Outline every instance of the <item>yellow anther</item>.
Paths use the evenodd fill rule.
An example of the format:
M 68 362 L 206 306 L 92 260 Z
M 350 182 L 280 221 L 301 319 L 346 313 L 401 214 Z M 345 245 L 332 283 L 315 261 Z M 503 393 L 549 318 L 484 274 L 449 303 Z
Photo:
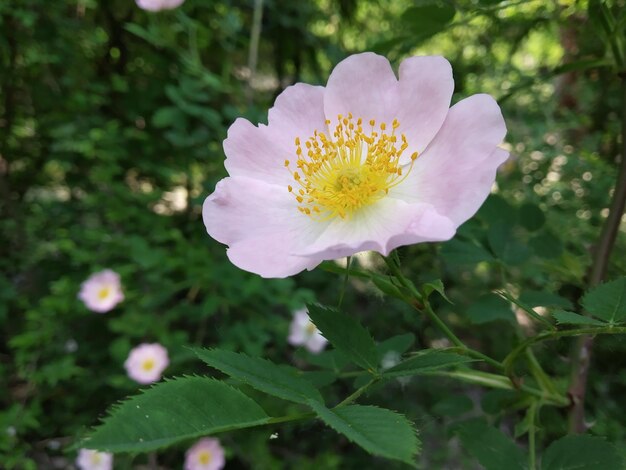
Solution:
M 358 118 L 355 124 L 352 112 L 345 115 L 338 115 L 334 129 L 315 130 L 312 136 L 304 140 L 306 148 L 306 158 L 303 154 L 300 137 L 295 138 L 298 171 L 290 172 L 299 187 L 296 193 L 290 184 L 287 189 L 296 197 L 298 211 L 306 215 L 321 220 L 327 220 L 337 217 L 345 218 L 350 217 L 362 208 L 372 204 L 389 194 L 390 189 L 401 183 L 411 170 L 418 155 L 415 151 L 405 172 L 400 162 L 401 153 L 409 146 L 406 137 L 403 133 L 400 139 L 393 132 L 401 125 L 396 118 L 389 125 L 382 121 L 376 129 L 376 120 L 368 120 L 371 128 L 368 132 L 362 129 L 363 118 Z M 285 159 L 285 166 L 289 168 L 290 162 Z M 387 127 L 392 127 L 392 132 L 387 133 Z M 330 120 L 325 120 L 327 126 L 330 126 Z

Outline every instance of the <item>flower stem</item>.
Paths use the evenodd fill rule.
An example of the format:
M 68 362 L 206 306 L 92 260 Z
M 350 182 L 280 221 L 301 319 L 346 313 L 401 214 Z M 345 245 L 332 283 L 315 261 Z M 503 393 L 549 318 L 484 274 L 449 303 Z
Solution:
M 423 298 L 412 283 L 404 277 L 396 261 L 390 257 L 383 257 L 388 267 L 396 278 L 408 291 L 412 293 L 417 303 L 412 304 L 415 309 L 427 315 L 428 317 L 453 344 L 459 348 L 461 353 L 484 361 L 499 369 L 503 368 L 500 362 L 478 351 L 472 349 L 465 345 L 462 340 L 455 335 L 452 331 L 439 317 L 433 310 L 428 300 Z
M 346 267 L 344 275 L 344 278 L 341 290 L 337 308 L 340 309 L 343 302 L 344 297 L 347 287 L 349 279 L 350 273 L 350 267 L 352 259 L 353 258 L 349 255 L 346 259 Z

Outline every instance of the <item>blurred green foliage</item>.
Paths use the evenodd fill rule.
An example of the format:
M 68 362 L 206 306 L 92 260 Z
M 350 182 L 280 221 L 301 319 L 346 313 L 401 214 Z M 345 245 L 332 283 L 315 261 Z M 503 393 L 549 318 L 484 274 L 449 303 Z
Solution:
M 125 374 L 122 364 L 131 348 L 142 341 L 159 342 L 168 348 L 172 362 L 165 375 L 207 371 L 186 346 L 216 346 L 291 362 L 301 367 L 333 360 L 329 352 L 316 357 L 285 344 L 291 311 L 315 300 L 335 304 L 341 284 L 336 275 L 318 270 L 285 280 L 263 280 L 229 265 L 224 248 L 206 236 L 201 219 L 201 202 L 224 174 L 221 144 L 230 123 L 241 114 L 258 123 L 282 88 L 297 81 L 323 84 L 333 65 L 350 53 L 374 49 L 396 63 L 411 54 L 443 54 L 452 62 L 456 85 L 454 100 L 482 91 L 499 98 L 508 124 L 511 158 L 501 169 L 496 189 L 476 217 L 465 224 L 451 242 L 401 249 L 402 264 L 421 282 L 442 278 L 452 305 L 433 294 L 438 308 L 464 339 L 500 359 L 507 353 L 521 326 L 501 298 L 487 292 L 501 288 L 520 296 L 530 306 L 572 310 L 583 293 L 591 249 L 607 212 L 619 151 L 619 79 L 606 65 L 609 52 L 588 17 L 586 1 L 424 0 L 420 1 L 326 0 L 265 0 L 257 71 L 248 69 L 253 0 L 187 0 L 180 9 L 154 14 L 140 10 L 129 0 L 8 0 L 0 3 L 0 332 L 0 461 L 5 468 L 65 468 L 75 455 L 70 446 L 114 402 L 139 388 Z M 402 410 L 418 424 L 423 442 L 423 468 L 476 468 L 454 432 L 454 424 L 481 413 L 511 436 L 518 419 L 515 392 L 490 391 L 434 377 L 419 377 L 368 395 L 370 402 Z M 274 440 L 264 428 L 220 436 L 228 452 L 228 468 L 371 468 L 369 455 L 311 423 L 285 426 Z M 605 338 L 595 346 L 586 410 L 595 424 L 590 431 L 617 443 L 625 442 L 626 345 L 617 338 Z M 343 308 L 360 316 L 378 342 L 410 331 L 416 334 L 418 348 L 443 341 L 432 327 L 395 299 L 382 301 L 375 286 L 355 279 L 347 291 Z M 76 297 L 82 280 L 104 267 L 120 272 L 126 300 L 104 316 L 89 312 Z M 536 352 L 549 373 L 566 378 L 570 342 L 548 343 Z M 538 439 L 547 444 L 565 433 L 566 417 L 553 407 L 542 412 Z M 185 446 L 158 454 L 160 465 L 179 469 Z M 608 278 L 626 273 L 626 258 L 615 256 Z M 116 457 L 116 468 L 127 468 L 147 460 L 142 457 Z M 361 256 L 357 264 L 382 270 L 377 257 Z M 340 382 L 327 391 L 339 398 L 348 386 Z M 625 253 L 626 237 L 621 232 L 614 253 Z M 268 411 L 276 404 L 261 402 Z

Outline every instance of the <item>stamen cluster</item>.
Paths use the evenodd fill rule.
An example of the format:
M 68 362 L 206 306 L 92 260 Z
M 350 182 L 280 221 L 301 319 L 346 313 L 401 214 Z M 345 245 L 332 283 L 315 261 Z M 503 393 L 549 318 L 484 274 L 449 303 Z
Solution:
M 360 209 L 374 203 L 387 195 L 390 189 L 399 184 L 406 178 L 418 156 L 417 152 L 412 153 L 410 167 L 404 173 L 400 160 L 403 153 L 408 147 L 405 134 L 396 135 L 396 129 L 401 125 L 396 118 L 392 122 L 390 132 L 386 123 L 382 122 L 377 127 L 375 120 L 369 120 L 369 130 L 364 130 L 362 118 L 354 119 L 351 113 L 346 116 L 339 115 L 331 138 L 324 132 L 317 131 L 302 144 L 299 137 L 295 139 L 296 153 L 296 170 L 291 170 L 291 161 L 285 160 L 285 166 L 292 174 L 295 185 L 288 185 L 288 190 L 295 196 L 299 211 L 309 216 L 326 220 L 336 217 L 348 218 Z M 326 119 L 326 124 L 329 134 L 331 121 Z

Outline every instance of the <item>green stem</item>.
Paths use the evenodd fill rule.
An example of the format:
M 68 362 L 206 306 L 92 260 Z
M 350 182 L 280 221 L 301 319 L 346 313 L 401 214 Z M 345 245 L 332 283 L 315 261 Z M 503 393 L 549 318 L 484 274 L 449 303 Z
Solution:
M 400 269 L 397 262 L 387 257 L 383 257 L 388 267 L 396 278 L 408 291 L 412 293 L 416 301 L 423 304 L 422 310 L 413 303 L 413 307 L 417 310 L 426 314 L 429 318 L 444 334 L 452 343 L 460 349 L 460 353 L 482 360 L 501 370 L 503 368 L 500 362 L 478 351 L 472 349 L 465 345 L 461 339 L 457 337 L 443 321 L 439 317 L 433 310 L 428 301 L 422 297 L 413 284 L 409 280 L 405 278 Z
M 542 333 L 536 336 L 527 339 L 516 346 L 502 362 L 506 373 L 510 376 L 512 371 L 512 367 L 518 356 L 528 348 L 534 344 L 544 341 L 557 339 L 563 337 L 590 335 L 603 334 L 622 334 L 626 333 L 626 327 L 619 327 L 607 326 L 609 327 L 590 328 L 584 328 L 569 330 L 553 331 Z
M 315 418 L 316 414 L 312 412 L 308 412 L 304 413 L 279 417 L 268 418 L 270 419 L 265 424 L 277 424 L 281 423 L 301 420 Z
M 350 274 L 350 267 L 352 258 L 353 257 L 349 256 L 346 259 L 346 266 L 342 288 L 341 290 L 337 308 L 340 309 L 344 298 L 345 292 L 347 288 L 348 283 Z
M 564 396 L 557 393 L 552 394 L 523 384 L 518 387 L 514 386 L 508 377 L 503 375 L 487 373 L 478 371 L 469 370 L 467 371 L 436 371 L 424 372 L 419 375 L 446 377 L 491 388 L 507 390 L 520 390 L 549 404 L 560 407 L 569 406 L 569 400 Z
M 353 393 L 338 404 L 337 404 L 335 408 L 339 407 L 344 406 L 353 402 L 357 399 L 372 385 L 380 380 L 378 377 L 373 378 L 367 383 L 358 389 Z
M 528 411 L 529 415 L 528 445 L 529 447 L 529 470 L 536 470 L 536 435 L 535 422 L 538 409 L 537 403 L 534 399 Z

